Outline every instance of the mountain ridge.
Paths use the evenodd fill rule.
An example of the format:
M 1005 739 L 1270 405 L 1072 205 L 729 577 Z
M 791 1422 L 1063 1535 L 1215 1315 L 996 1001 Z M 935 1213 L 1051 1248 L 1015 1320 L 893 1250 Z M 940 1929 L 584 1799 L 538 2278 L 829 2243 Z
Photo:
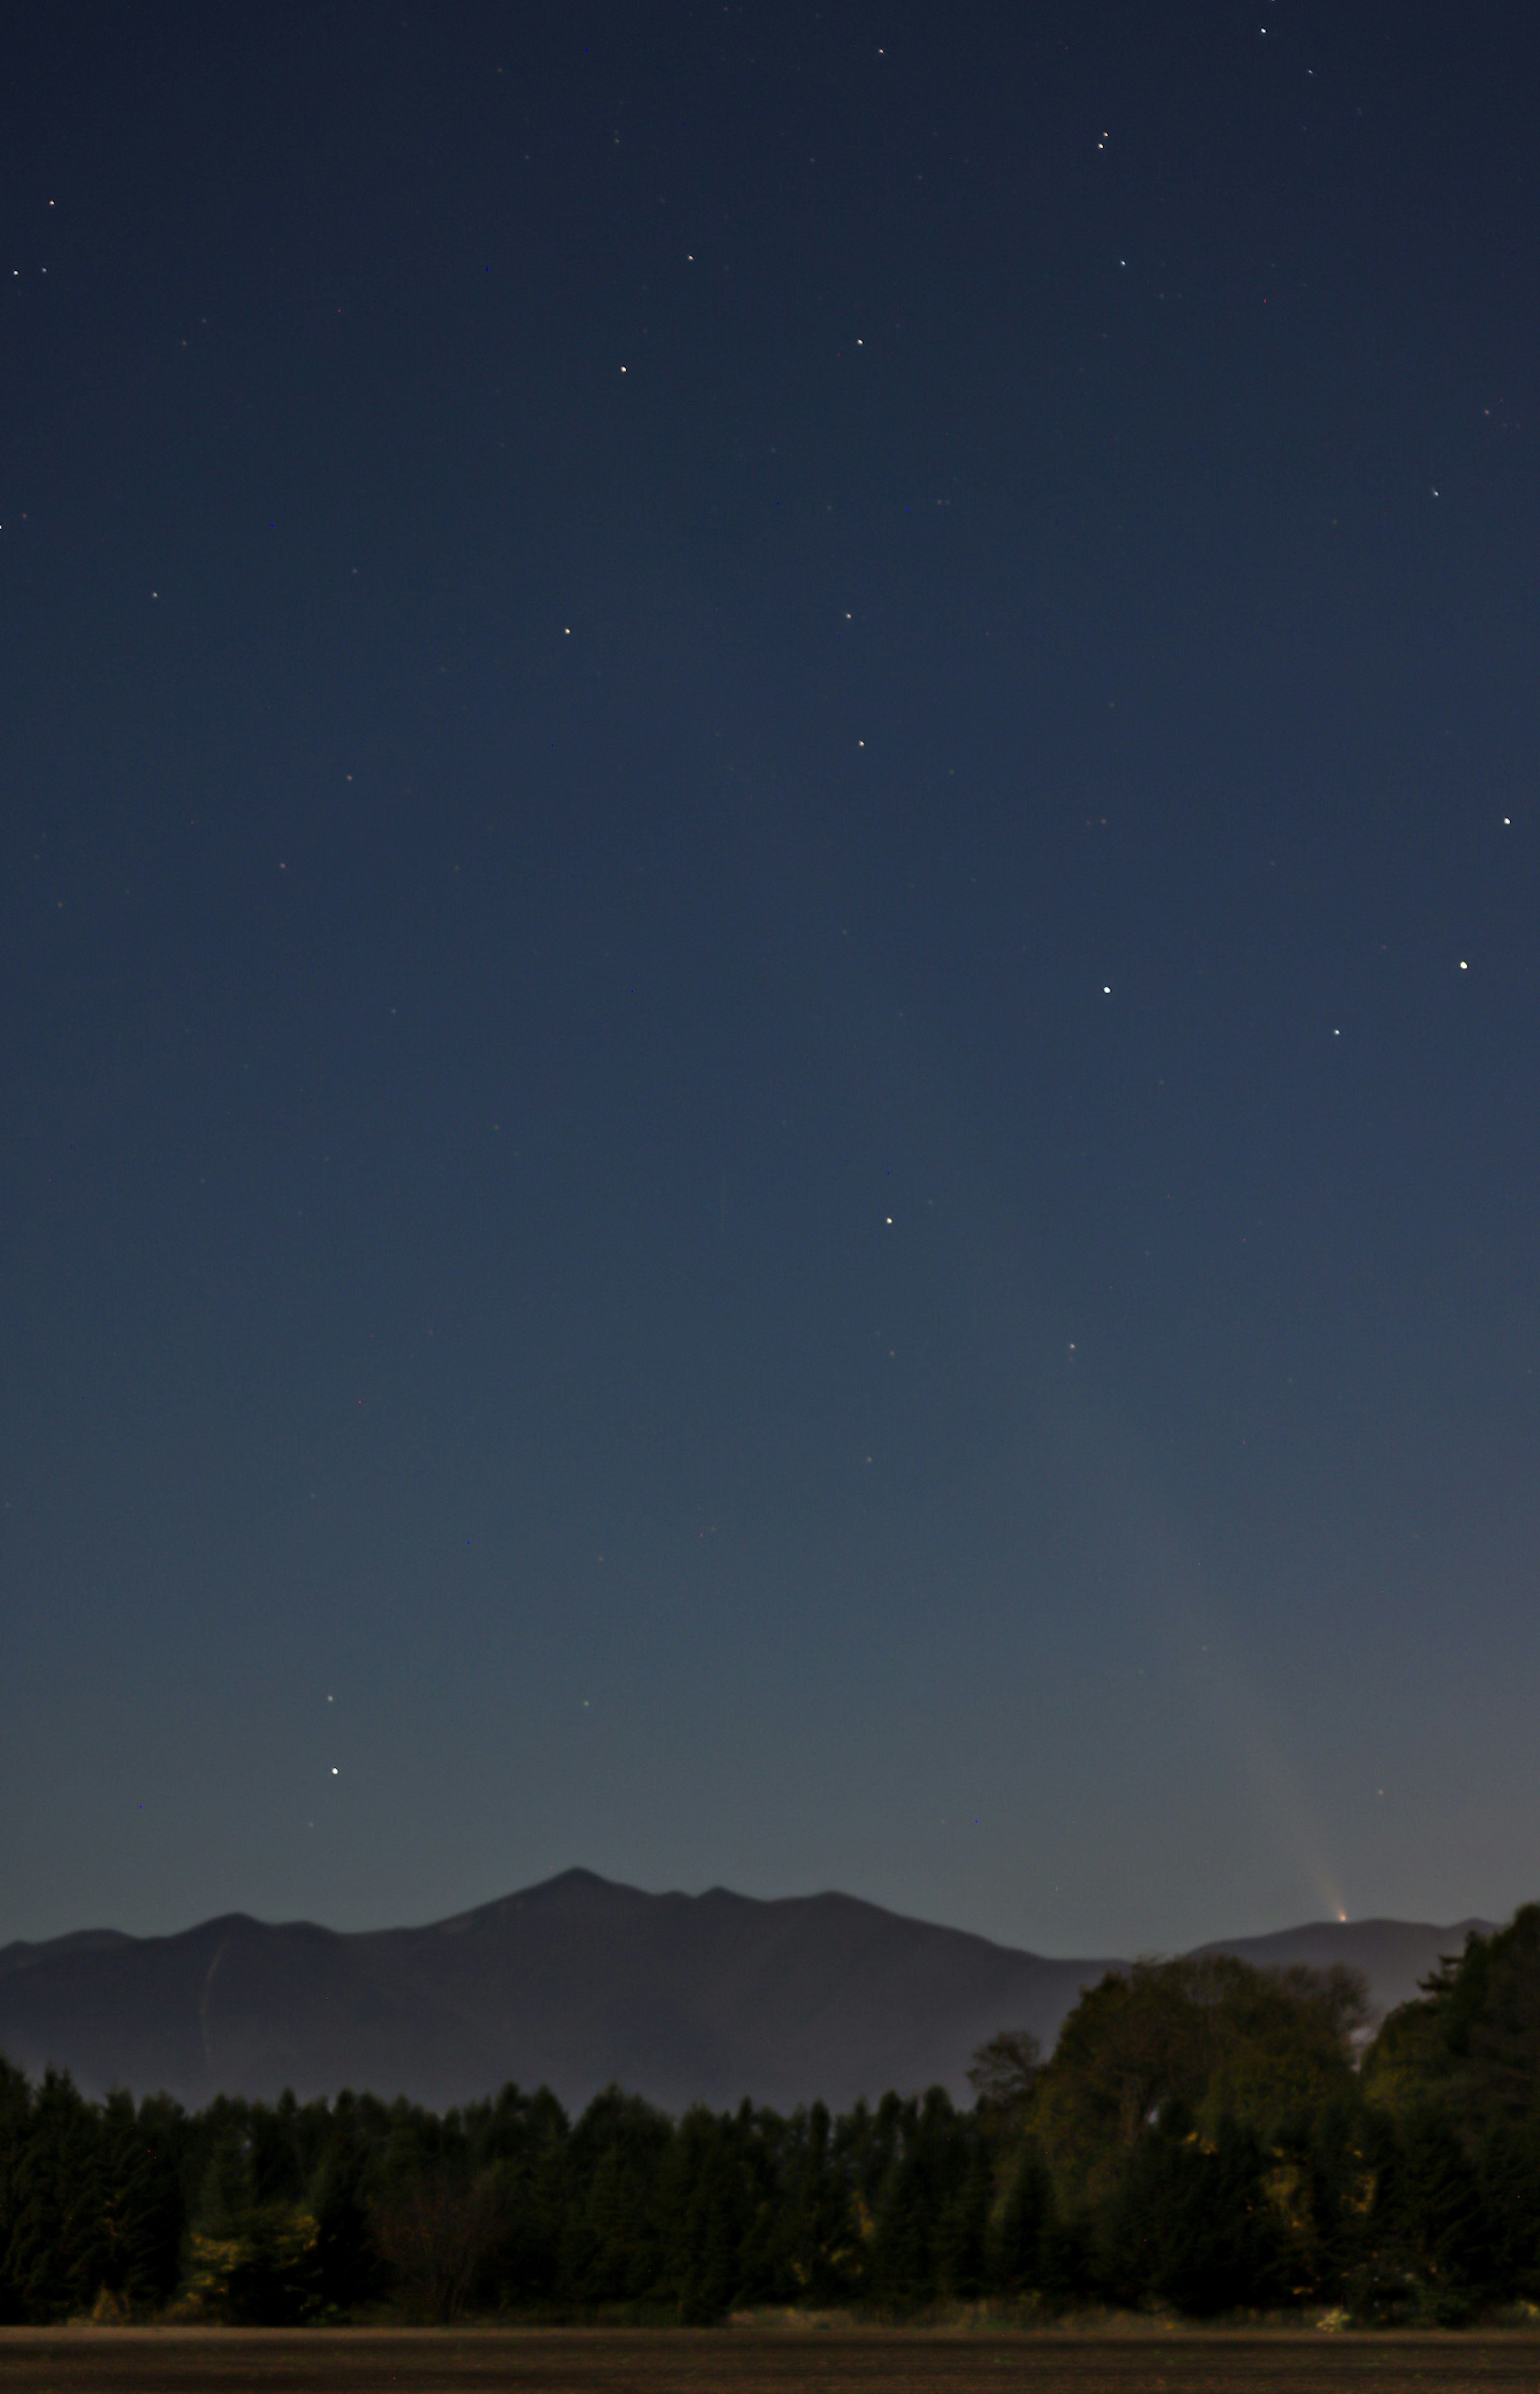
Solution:
M 232 1912 L 157 1939 L 103 1928 L 0 1948 L 0 2054 L 32 2075 L 59 2066 L 91 2095 L 117 2083 L 198 2105 L 218 2093 L 271 2098 L 288 2085 L 302 2098 L 351 2086 L 442 2107 L 491 2092 L 506 2080 L 547 2085 L 572 2108 L 612 2082 L 676 2111 L 697 2100 L 723 2109 L 745 2098 L 783 2110 L 820 2098 L 834 2106 L 939 2083 L 965 2100 L 967 2066 L 976 2047 L 1001 2028 L 1029 2028 L 1047 2048 L 1080 1992 L 1120 1960 L 1044 1957 L 965 1931 L 913 1919 L 836 1890 L 766 1901 L 723 1888 L 650 1894 L 578 1868 L 423 1927 L 337 1932 L 309 1920 L 273 1924 Z M 1474 1922 L 1323 1922 L 1197 1948 L 1273 1964 L 1344 1960 L 1364 1970 L 1378 2009 L 1405 1999 L 1443 1952 L 1458 1952 Z

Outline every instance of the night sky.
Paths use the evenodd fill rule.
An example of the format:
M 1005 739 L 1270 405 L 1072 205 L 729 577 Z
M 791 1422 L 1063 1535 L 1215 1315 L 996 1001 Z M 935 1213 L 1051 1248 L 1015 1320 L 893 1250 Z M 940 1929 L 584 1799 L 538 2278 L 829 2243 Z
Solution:
M 101 1925 L 159 1932 L 230 1908 L 351 1927 L 438 1917 L 577 1863 L 650 1888 L 847 1891 L 1051 1953 L 1161 1950 L 1328 1914 L 1500 1915 L 1540 1890 L 1540 1155 L 1536 955 L 1540 362 L 1533 9 L 1280 0 L 983 5 L 71 5 L 15 17 L 0 112 L 0 1940 Z

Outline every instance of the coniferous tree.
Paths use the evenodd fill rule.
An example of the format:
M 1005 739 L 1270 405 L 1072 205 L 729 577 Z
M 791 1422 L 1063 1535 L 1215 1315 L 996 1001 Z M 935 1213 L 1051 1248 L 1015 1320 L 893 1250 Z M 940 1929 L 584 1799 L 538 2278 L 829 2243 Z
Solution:
M 108 2097 L 101 2112 L 101 2171 L 104 2254 L 103 2284 L 111 2298 L 132 2316 L 152 2315 L 172 2299 L 179 2277 L 185 2206 L 178 2166 L 180 2109 L 166 2098 L 152 2098 L 136 2107 L 127 2093 L 116 2092 Z
M 1051 2178 L 1037 2141 L 1030 2137 L 1021 2142 L 1008 2163 L 1005 2184 L 990 2225 L 989 2272 L 993 2289 L 1007 2296 L 1020 2297 L 1043 2291 L 1045 2238 L 1054 2212 Z
M 1112 2207 L 1108 2227 L 1108 2269 L 1112 2289 L 1125 2302 L 1153 2298 L 1197 2318 L 1276 2301 L 1282 2290 L 1280 2224 L 1264 2193 L 1264 2155 L 1251 2129 L 1225 2120 L 1213 2139 L 1201 2136 L 1176 2107 L 1153 2134 L 1140 2140 Z
M 551 2094 L 514 2088 L 440 2117 L 404 2100 L 215 2101 L 192 2116 L 165 2099 L 87 2101 L 58 2072 L 35 2087 L 0 2062 L 0 2321 L 151 2316 L 169 2303 L 249 2324 L 349 2316 L 377 2303 L 443 2320 L 473 2308 L 716 2320 L 742 2305 L 837 2302 L 893 2312 L 994 2297 L 1053 2310 L 1096 2299 L 1153 2304 L 1194 2314 L 1325 2302 L 1365 2321 L 1459 2322 L 1504 2303 L 1540 2300 L 1540 1907 L 1526 1907 L 1503 1932 L 1473 1939 L 1386 2022 L 1357 2070 L 1362 1995 L 1346 1975 L 1260 1971 L 1224 1956 L 1111 1974 L 1081 1999 L 1046 2063 L 1020 2036 L 996 2038 L 976 2064 L 974 2108 L 959 2111 L 941 2090 L 829 2112 L 691 2111 L 678 2122 L 612 2087 L 572 2124 Z
M 11 2226 L 4 2263 L 4 2277 L 27 2320 L 53 2321 L 89 2311 L 108 2272 L 109 2248 L 104 2224 L 99 2120 L 67 2076 L 50 2070 L 32 2100 L 10 2175 Z

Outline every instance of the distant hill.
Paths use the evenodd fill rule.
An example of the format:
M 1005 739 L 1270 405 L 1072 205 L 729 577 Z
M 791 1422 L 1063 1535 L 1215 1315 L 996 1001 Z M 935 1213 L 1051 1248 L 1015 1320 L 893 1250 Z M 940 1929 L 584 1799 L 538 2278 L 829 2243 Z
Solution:
M 164 1939 L 96 1931 L 0 1949 L 0 2053 L 33 2076 L 53 2062 L 95 2095 L 116 2084 L 200 2105 L 217 2092 L 271 2098 L 288 2086 L 303 2098 L 349 2086 L 444 2108 L 515 2081 L 548 2085 L 573 2108 L 612 2081 L 676 2111 L 697 2099 L 720 2108 L 748 2098 L 782 2110 L 821 2097 L 831 2104 L 941 2083 L 966 2099 L 966 2069 L 975 2048 L 1003 2026 L 1030 2028 L 1047 2048 L 1081 1990 L 1114 1963 L 1046 1959 L 834 1893 L 764 1902 L 716 1888 L 699 1897 L 645 1894 L 577 1869 L 502 1901 L 426 1927 L 346 1934 L 308 1924 L 271 1926 L 234 1914 Z M 1365 1970 L 1379 2004 L 1397 2002 L 1441 1953 L 1461 1950 L 1465 1930 L 1385 1922 L 1322 1925 L 1218 1948 L 1266 1962 L 1343 1960 Z
M 1340 1962 L 1364 1974 L 1377 2013 L 1381 2014 L 1417 1994 L 1419 1982 L 1435 1967 L 1441 1956 L 1460 1954 L 1469 1932 L 1490 1933 L 1495 1924 L 1472 1917 L 1446 1927 L 1383 1919 L 1317 1923 L 1255 1938 L 1218 1941 L 1199 1951 L 1231 1953 L 1264 1968 L 1303 1964 L 1321 1969 Z

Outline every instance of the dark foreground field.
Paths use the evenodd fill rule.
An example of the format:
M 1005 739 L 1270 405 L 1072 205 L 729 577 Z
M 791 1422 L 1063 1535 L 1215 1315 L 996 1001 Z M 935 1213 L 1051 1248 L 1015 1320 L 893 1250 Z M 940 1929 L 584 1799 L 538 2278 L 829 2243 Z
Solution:
M 1540 2394 L 1540 2338 L 1527 2335 L 952 2335 L 900 2332 L 621 2331 L 235 2331 L 0 2330 L 0 2386 L 6 2394 L 480 2394 L 492 2387 L 520 2394 L 999 2394 L 1020 2386 L 1033 2394 L 1476 2394 L 1522 2388 Z

